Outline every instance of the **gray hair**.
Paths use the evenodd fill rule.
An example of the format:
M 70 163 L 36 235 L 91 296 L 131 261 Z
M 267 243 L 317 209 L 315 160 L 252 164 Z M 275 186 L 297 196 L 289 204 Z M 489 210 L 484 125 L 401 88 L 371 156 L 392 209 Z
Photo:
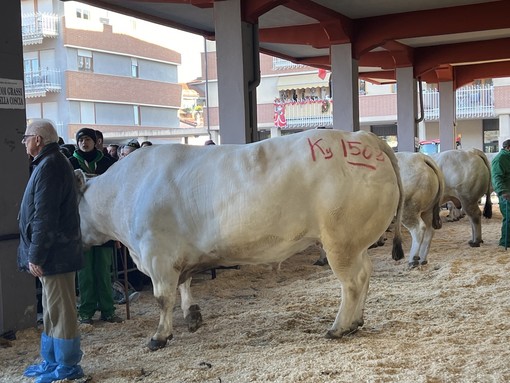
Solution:
M 27 133 L 37 135 L 41 137 L 45 145 L 51 143 L 57 143 L 59 139 L 58 133 L 57 132 L 52 121 L 48 119 L 35 118 L 27 120 Z

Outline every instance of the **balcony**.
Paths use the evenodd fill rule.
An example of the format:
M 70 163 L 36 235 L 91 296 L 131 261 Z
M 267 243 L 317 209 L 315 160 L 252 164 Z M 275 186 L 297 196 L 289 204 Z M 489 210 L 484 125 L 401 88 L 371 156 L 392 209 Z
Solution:
M 277 99 L 274 104 L 274 126 L 286 129 L 308 129 L 320 127 L 332 127 L 332 115 L 333 99 L 306 99 L 293 101 Z M 488 84 L 479 86 L 467 86 L 460 88 L 456 91 L 456 113 L 457 119 L 470 119 L 493 118 L 496 116 L 494 112 L 494 86 Z M 437 121 L 439 118 L 439 92 L 435 89 L 423 90 L 423 101 L 426 121 Z M 384 109 L 389 117 L 392 113 L 387 109 L 395 103 L 397 99 L 388 101 Z M 359 97 L 370 97 L 364 101 L 370 103 L 374 103 L 375 99 L 370 96 L 361 96 Z M 361 109 L 360 117 L 367 117 Z M 376 115 L 381 116 L 380 112 Z
M 457 119 L 490 118 L 495 117 L 494 108 L 494 89 L 493 85 L 486 84 L 484 85 L 479 85 L 467 86 L 457 89 L 456 94 L 456 115 Z M 428 89 L 423 91 L 423 102 L 425 114 L 425 120 L 439 120 L 439 93 L 437 89 Z
M 273 57 L 272 68 L 274 70 L 284 70 L 302 68 L 306 68 L 306 66 L 302 64 L 296 64 L 290 61 L 284 59 L 276 58 L 278 57 Z
M 329 99 L 304 99 L 306 100 L 286 101 L 275 101 L 275 111 L 274 118 L 275 126 L 282 128 L 293 129 L 310 129 L 320 127 L 332 127 L 332 112 L 333 102 Z
M 44 69 L 36 71 L 25 72 L 24 78 L 25 94 L 25 98 L 42 97 L 46 96 L 48 92 L 53 93 L 61 92 L 62 86 L 61 74 L 59 69 Z
M 27 13 L 22 15 L 22 37 L 23 45 L 27 45 L 42 44 L 44 37 L 54 38 L 58 36 L 58 23 L 59 19 L 56 14 L 45 13 L 41 13 Z

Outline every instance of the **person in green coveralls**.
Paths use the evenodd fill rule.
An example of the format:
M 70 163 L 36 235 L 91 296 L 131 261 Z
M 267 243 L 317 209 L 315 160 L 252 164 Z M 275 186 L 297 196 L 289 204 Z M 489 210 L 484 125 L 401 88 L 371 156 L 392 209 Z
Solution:
M 79 318 L 81 323 L 92 324 L 94 314 L 98 309 L 101 313 L 100 320 L 118 324 L 124 320 L 115 314 L 111 274 L 114 246 L 114 242 L 110 241 L 100 246 L 94 246 L 84 253 L 84 268 L 78 272 L 78 285 L 80 297 L 80 303 L 78 309 Z M 102 175 L 114 163 L 113 159 L 104 155 L 102 151 L 98 150 L 95 146 L 97 140 L 95 130 L 88 128 L 82 128 L 76 134 L 76 140 L 78 148 L 69 159 L 74 169 L 80 169 L 88 174 Z
M 501 237 L 498 244 L 507 248 L 510 244 L 509 212 L 510 192 L 510 139 L 506 139 L 502 144 L 502 148 L 492 161 L 491 166 L 492 167 L 491 174 L 493 189 L 498 195 L 500 211 L 503 217 L 501 232 Z

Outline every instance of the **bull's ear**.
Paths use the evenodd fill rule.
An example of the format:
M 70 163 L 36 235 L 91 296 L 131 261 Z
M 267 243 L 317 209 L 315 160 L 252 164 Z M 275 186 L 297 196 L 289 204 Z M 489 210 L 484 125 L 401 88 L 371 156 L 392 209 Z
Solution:
M 86 178 L 84 172 L 80 169 L 75 169 L 74 172 L 76 182 L 78 190 L 79 190 L 82 194 L 86 187 Z

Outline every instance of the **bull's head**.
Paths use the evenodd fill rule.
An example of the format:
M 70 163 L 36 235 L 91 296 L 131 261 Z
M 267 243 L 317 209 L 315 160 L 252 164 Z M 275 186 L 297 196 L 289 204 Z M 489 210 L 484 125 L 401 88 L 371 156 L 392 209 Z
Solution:
M 87 181 L 92 178 L 96 176 L 95 174 L 84 173 L 81 169 L 78 169 L 74 170 L 75 179 L 79 196 L 79 200 L 84 193 L 87 187 Z

